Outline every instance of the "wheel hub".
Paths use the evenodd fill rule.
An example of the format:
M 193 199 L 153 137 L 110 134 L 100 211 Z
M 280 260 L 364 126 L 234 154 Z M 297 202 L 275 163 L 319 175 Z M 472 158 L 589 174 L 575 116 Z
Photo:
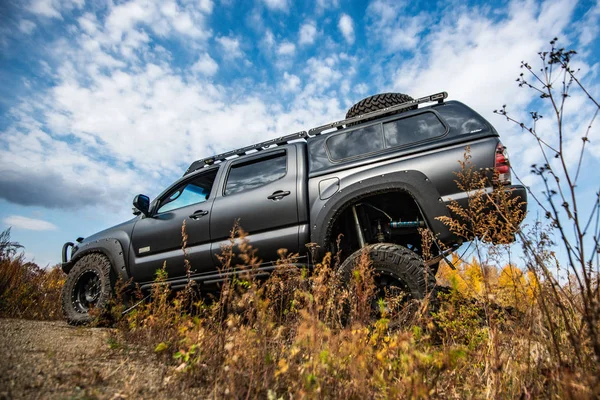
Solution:
M 100 275 L 95 271 L 89 270 L 83 273 L 75 285 L 72 292 L 72 302 L 74 307 L 77 312 L 82 313 L 88 312 L 90 308 L 94 307 L 97 303 L 100 297 L 101 292 L 100 287 Z

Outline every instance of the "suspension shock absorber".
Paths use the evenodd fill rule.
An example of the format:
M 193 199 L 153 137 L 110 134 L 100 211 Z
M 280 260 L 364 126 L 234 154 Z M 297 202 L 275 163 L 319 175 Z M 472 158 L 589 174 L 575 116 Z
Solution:
M 352 205 L 352 212 L 356 228 L 357 235 L 360 248 L 363 248 L 365 245 L 365 241 L 364 237 L 360 223 L 356 209 L 356 205 Z

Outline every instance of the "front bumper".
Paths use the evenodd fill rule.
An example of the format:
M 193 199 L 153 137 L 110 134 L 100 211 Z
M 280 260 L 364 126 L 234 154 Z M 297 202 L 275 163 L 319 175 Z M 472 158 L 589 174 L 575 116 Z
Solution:
M 73 265 L 72 261 L 70 261 L 70 259 L 75 251 L 76 247 L 73 242 L 68 242 L 63 245 L 62 252 L 62 259 L 61 268 L 64 272 L 68 274 L 68 273 L 71 269 Z M 69 258 L 68 252 L 69 248 L 71 248 L 70 256 Z

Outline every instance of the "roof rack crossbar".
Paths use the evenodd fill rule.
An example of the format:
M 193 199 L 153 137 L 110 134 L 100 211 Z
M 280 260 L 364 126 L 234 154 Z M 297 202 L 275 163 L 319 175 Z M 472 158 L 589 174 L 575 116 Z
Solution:
M 244 155 L 248 152 L 253 150 L 260 151 L 271 147 L 272 146 L 280 146 L 294 140 L 306 138 L 308 135 L 306 131 L 301 131 L 295 133 L 244 147 L 202 159 L 193 162 L 184 174 L 184 176 L 204 167 L 212 165 L 215 163 L 224 161 L 230 157 Z
M 364 114 L 354 117 L 313 128 L 308 131 L 309 135 L 312 136 L 318 135 L 327 130 L 336 128 L 367 119 L 390 113 L 396 111 L 402 110 L 411 107 L 415 105 L 432 102 L 436 102 L 442 103 L 448 96 L 447 92 L 441 92 L 429 96 L 423 97 L 375 111 Z

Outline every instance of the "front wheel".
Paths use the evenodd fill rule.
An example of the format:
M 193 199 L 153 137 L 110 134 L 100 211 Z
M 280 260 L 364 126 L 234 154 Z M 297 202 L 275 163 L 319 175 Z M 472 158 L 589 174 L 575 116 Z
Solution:
M 90 313 L 91 309 L 104 307 L 108 302 L 112 294 L 114 283 L 111 274 L 111 263 L 105 255 L 97 253 L 93 253 L 84 256 L 78 260 L 73 268 L 69 273 L 62 291 L 62 306 L 63 312 L 69 324 L 75 325 L 88 324 L 94 319 Z

